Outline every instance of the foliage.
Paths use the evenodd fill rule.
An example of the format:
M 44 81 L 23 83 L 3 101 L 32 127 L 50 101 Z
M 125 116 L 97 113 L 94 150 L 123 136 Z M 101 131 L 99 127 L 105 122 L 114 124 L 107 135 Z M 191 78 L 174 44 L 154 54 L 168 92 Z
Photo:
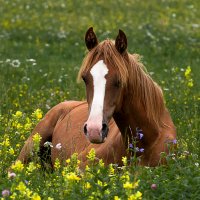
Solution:
M 0 188 L 2 198 L 25 199 L 138 199 L 198 199 L 200 195 L 200 157 L 199 136 L 200 122 L 200 89 L 199 75 L 200 33 L 199 17 L 200 2 L 193 0 L 164 0 L 160 1 L 154 0 L 149 1 L 127 0 L 106 1 L 100 0 L 95 2 L 91 1 L 65 0 L 56 1 L 48 0 L 43 2 L 38 0 L 33 1 L 17 0 L 10 1 L 6 0 L 0 0 L 0 94 L 0 125 Z M 36 156 L 34 160 L 26 166 L 19 162 L 14 162 L 30 132 L 46 112 L 53 106 L 62 101 L 70 99 L 81 100 L 85 99 L 84 86 L 76 83 L 76 77 L 85 52 L 84 39 L 84 34 L 89 26 L 93 26 L 99 40 L 116 37 L 118 29 L 121 28 L 127 34 L 129 51 L 143 55 L 143 62 L 151 75 L 162 87 L 167 105 L 177 128 L 177 141 L 178 149 L 175 156 L 173 152 L 167 157 L 168 165 L 154 168 L 136 166 L 133 158 L 129 166 L 127 159 L 123 158 L 124 165 L 121 169 L 115 165 L 105 167 L 102 161 L 95 163 L 95 152 L 91 152 L 87 157 L 91 160 L 85 172 L 79 170 L 79 162 L 75 154 L 66 161 L 67 165 L 63 166 L 57 159 L 54 173 L 43 170 L 42 166 Z M 37 143 L 41 138 L 35 137 L 35 151 L 39 150 Z M 7 171 L 11 166 L 12 174 Z

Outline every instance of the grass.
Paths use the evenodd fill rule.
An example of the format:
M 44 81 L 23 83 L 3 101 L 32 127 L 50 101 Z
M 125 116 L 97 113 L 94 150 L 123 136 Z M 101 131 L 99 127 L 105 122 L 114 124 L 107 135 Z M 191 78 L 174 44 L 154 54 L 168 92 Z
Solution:
M 200 151 L 199 143 L 200 115 L 200 94 L 199 69 L 200 61 L 199 57 L 200 49 L 199 13 L 200 3 L 194 0 L 145 1 L 129 0 L 125 2 L 120 0 L 112 1 L 79 1 L 62 0 L 58 2 L 50 0 L 43 2 L 37 0 L 33 1 L 1 0 L 0 15 L 0 106 L 0 119 L 1 123 L 0 130 L 0 191 L 7 189 L 12 193 L 6 198 L 21 199 L 110 199 L 140 199 L 138 191 L 142 193 L 142 199 L 199 199 L 200 175 L 199 159 Z M 40 118 L 40 112 L 46 113 L 53 106 L 64 100 L 73 99 L 85 99 L 84 84 L 76 84 L 76 78 L 80 65 L 85 54 L 84 33 L 92 25 L 100 41 L 108 37 L 115 38 L 120 27 L 127 35 L 129 51 L 143 55 L 143 62 L 154 79 L 162 86 L 167 104 L 177 129 L 178 139 L 178 151 L 176 157 L 172 154 L 167 157 L 168 165 L 154 168 L 130 166 L 126 166 L 119 170 L 116 166 L 104 167 L 102 163 L 94 164 L 92 158 L 87 173 L 82 173 L 77 170 L 77 162 L 75 154 L 67 167 L 58 166 L 54 173 L 44 173 L 37 160 L 27 166 L 20 165 L 14 169 L 16 176 L 9 179 L 7 172 L 8 167 L 12 164 L 29 134 Z M 157 185 L 156 189 L 151 188 L 152 183 Z

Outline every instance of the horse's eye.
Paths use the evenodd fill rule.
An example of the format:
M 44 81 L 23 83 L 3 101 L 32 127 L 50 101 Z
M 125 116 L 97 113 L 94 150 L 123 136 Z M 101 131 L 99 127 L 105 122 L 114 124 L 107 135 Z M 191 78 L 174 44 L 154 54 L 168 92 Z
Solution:
M 114 85 L 116 88 L 120 88 L 121 87 L 121 83 L 120 80 L 116 80 L 118 81 L 115 81 Z

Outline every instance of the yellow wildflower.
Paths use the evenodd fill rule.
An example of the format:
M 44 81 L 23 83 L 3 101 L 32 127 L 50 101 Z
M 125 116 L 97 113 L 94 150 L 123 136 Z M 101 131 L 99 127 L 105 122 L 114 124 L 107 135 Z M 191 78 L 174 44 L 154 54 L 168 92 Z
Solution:
M 41 197 L 36 193 L 34 193 L 31 199 L 34 200 L 41 200 Z
M 49 196 L 47 200 L 54 200 L 54 198 L 50 197 Z
M 35 143 L 39 143 L 42 138 L 37 132 L 33 137 L 34 144 Z
M 114 200 L 120 200 L 120 198 L 118 196 L 114 196 Z
M 107 183 L 103 183 L 102 181 L 98 180 L 97 183 L 99 186 L 104 187 L 102 186 L 107 186 Z
M 55 160 L 54 167 L 55 169 L 59 169 L 61 165 L 60 166 L 60 162 L 58 158 Z
M 27 166 L 27 171 L 31 173 L 32 172 L 36 169 L 36 167 L 34 163 L 32 162 L 30 162 L 28 168 Z
M 126 189 L 132 189 L 132 183 L 131 183 L 127 181 L 127 182 L 123 184 L 123 187 Z
M 23 128 L 23 126 L 19 123 L 18 122 L 16 127 L 18 130 Z
M 20 171 L 19 172 L 23 170 L 24 168 L 24 167 L 23 163 L 19 160 L 18 160 L 11 166 L 11 170 L 12 169 L 16 171 Z
M 99 165 L 100 167 L 104 167 L 105 164 L 104 163 L 102 159 L 99 160 Z
M 139 191 L 136 192 L 136 193 L 129 196 L 128 199 L 129 200 L 138 200 L 142 199 L 142 193 Z
M 188 65 L 185 71 L 185 75 L 186 79 L 189 79 L 190 77 L 191 71 L 191 67 L 189 66 Z
M 114 169 L 112 164 L 110 164 L 109 167 L 109 174 L 112 175 L 115 173 L 115 169 Z
M 136 189 L 134 188 L 138 187 L 139 183 L 139 179 L 138 181 L 134 183 L 130 183 L 128 180 L 127 182 L 123 184 L 123 187 L 126 189 Z
M 2 146 L 6 146 L 6 147 L 10 146 L 10 142 L 9 138 L 7 138 L 2 142 Z
M 193 81 L 194 80 L 190 79 L 187 85 L 189 86 L 187 87 L 193 87 Z
M 41 109 L 37 109 L 33 112 L 32 116 L 39 120 L 40 119 L 42 118 L 42 114 L 43 114 Z
M 14 153 L 15 153 L 13 148 L 11 147 L 9 150 L 9 154 L 14 155 Z
M 33 139 L 34 144 L 34 148 L 35 152 L 38 152 L 40 147 L 40 142 L 42 138 L 37 132 L 33 137 L 32 139 Z
M 127 157 L 125 156 L 126 157 L 122 157 L 122 161 L 124 166 L 128 165 L 127 164 Z
M 85 187 L 86 189 L 90 189 L 91 188 L 91 184 L 88 182 L 86 182 Z
M 22 112 L 21 111 L 17 111 L 15 114 L 15 117 L 19 118 L 22 117 Z
M 70 172 L 70 173 L 66 175 L 66 178 L 71 181 L 79 181 L 81 178 L 77 176 L 74 172 Z
M 26 191 L 26 187 L 24 183 L 22 182 L 20 182 L 18 186 L 15 188 L 22 193 L 25 193 Z
M 87 164 L 85 168 L 86 171 L 90 171 L 90 168 Z
M 130 176 L 128 171 L 127 170 L 125 174 L 121 176 L 121 179 L 126 181 L 130 181 Z
M 102 181 L 98 180 L 97 183 L 99 186 L 103 186 L 103 185 Z
M 32 125 L 31 123 L 26 123 L 24 126 L 25 131 L 26 130 L 30 130 Z
M 90 161 L 94 161 L 96 154 L 95 149 L 93 147 L 88 154 L 87 157 Z

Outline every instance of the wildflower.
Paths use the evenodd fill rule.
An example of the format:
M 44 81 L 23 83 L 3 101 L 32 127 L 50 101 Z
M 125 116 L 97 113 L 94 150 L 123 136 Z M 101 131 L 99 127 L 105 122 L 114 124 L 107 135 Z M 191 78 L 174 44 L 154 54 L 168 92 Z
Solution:
M 86 189 L 90 189 L 91 188 L 91 184 L 88 182 L 86 182 L 85 187 Z
M 15 188 L 22 193 L 26 192 L 26 187 L 24 183 L 22 182 L 20 182 L 18 186 Z
M 123 184 L 123 187 L 126 189 L 132 189 L 132 183 L 128 182 L 127 182 Z
M 11 166 L 11 170 L 12 169 L 16 171 L 20 171 L 19 172 L 23 170 L 24 168 L 24 167 L 23 163 L 19 160 L 18 160 Z
M 118 196 L 114 196 L 114 200 L 120 200 L 120 198 Z
M 41 200 L 41 197 L 36 193 L 34 193 L 31 199 L 34 200 Z
M 18 68 L 20 65 L 21 64 L 19 60 L 15 59 L 17 60 L 13 60 L 11 63 L 12 67 Z
M 133 149 L 133 144 L 131 142 L 129 145 L 129 148 Z
M 2 146 L 6 146 L 6 147 L 10 146 L 10 142 L 9 138 L 7 138 L 2 142 Z
M 127 165 L 127 157 L 125 156 L 126 157 L 122 157 L 122 161 L 125 166 Z
M 199 163 L 196 162 L 195 165 L 197 167 L 199 167 Z
M 42 138 L 37 132 L 33 137 L 32 139 L 33 139 L 34 144 L 34 148 L 35 152 L 38 152 L 40 148 L 40 142 Z
M 27 171 L 31 173 L 32 172 L 36 169 L 36 167 L 33 162 L 30 162 L 28 168 L 27 166 Z
M 49 145 L 52 149 L 53 147 L 53 146 L 51 142 L 48 141 L 44 143 L 44 147 L 49 147 Z
M 54 198 L 50 197 L 49 196 L 47 200 L 54 200 Z
M 2 191 L 2 197 L 8 197 L 10 195 L 10 191 L 6 189 Z
M 8 173 L 8 177 L 11 179 L 17 176 L 16 175 L 14 172 L 10 172 L 12 173 Z
M 187 85 L 189 86 L 187 87 L 193 87 L 194 83 L 193 85 L 193 80 L 191 79 L 189 80 Z
M 143 137 L 144 136 L 143 133 L 139 133 L 139 139 L 141 140 Z
M 71 173 L 67 174 L 66 178 L 69 180 L 74 181 L 79 181 L 81 178 L 77 176 L 74 172 L 69 172 Z
M 27 186 L 29 183 L 29 182 L 30 181 L 26 180 L 24 181 Z
M 54 167 L 55 169 L 59 169 L 61 165 L 60 166 L 60 162 L 58 158 L 55 160 Z
M 30 130 L 32 125 L 31 123 L 26 123 L 24 126 L 25 131 L 26 130 Z
M 94 161 L 96 154 L 95 149 L 93 147 L 88 154 L 87 157 L 90 161 Z
M 14 153 L 15 153 L 13 148 L 11 147 L 9 150 L 9 154 L 14 155 Z
M 54 147 L 59 150 L 62 148 L 61 143 L 59 143 Z
M 185 75 L 186 79 L 190 78 L 191 71 L 191 67 L 189 66 L 188 65 L 185 71 Z
M 102 159 L 99 160 L 99 165 L 100 167 L 104 167 L 104 163 Z
M 177 140 L 175 138 L 172 142 L 173 144 L 177 144 Z
M 139 180 L 134 183 L 130 183 L 128 180 L 127 182 L 123 184 L 123 187 L 126 189 L 133 189 L 137 188 L 139 184 Z
M 156 184 L 152 184 L 151 187 L 152 191 L 153 190 L 157 189 L 157 185 Z
M 70 158 L 66 160 L 66 163 L 69 164 L 70 162 Z
M 20 118 L 22 117 L 22 112 L 20 111 L 18 111 L 15 113 L 15 117 Z
M 114 169 L 112 164 L 110 164 L 109 167 L 109 174 L 112 175 L 115 173 L 115 169 Z
M 34 144 L 35 143 L 39 143 L 42 138 L 41 137 L 37 132 L 33 137 Z
M 142 193 L 139 191 L 138 190 L 135 194 L 129 195 L 131 196 L 127 199 L 130 200 L 137 200 L 142 199 Z
M 137 146 L 135 149 L 135 152 L 139 152 L 140 150 Z
M 36 60 L 31 58 L 30 59 L 26 59 L 27 62 L 36 62 Z
M 144 148 L 140 148 L 140 150 L 139 151 L 143 153 L 144 152 Z
M 18 130 L 23 128 L 23 126 L 19 123 L 18 122 L 16 127 Z
M 41 109 L 36 109 L 32 114 L 32 116 L 38 120 L 42 118 L 42 114 L 43 114 Z
M 138 128 L 137 126 L 136 129 L 136 136 L 141 140 L 143 137 L 144 136 L 143 133 L 142 129 Z

